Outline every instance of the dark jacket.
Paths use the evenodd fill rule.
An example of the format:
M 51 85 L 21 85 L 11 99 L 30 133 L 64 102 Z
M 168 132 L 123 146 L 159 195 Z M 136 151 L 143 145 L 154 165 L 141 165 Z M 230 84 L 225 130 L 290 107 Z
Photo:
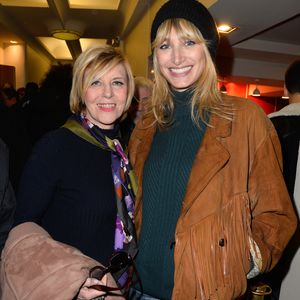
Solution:
M 262 110 L 254 102 L 224 96 L 225 107 L 233 107 L 233 121 L 223 119 L 215 115 L 211 119 L 212 127 L 208 127 L 194 161 L 176 228 L 174 260 L 175 269 L 172 299 L 234 299 L 246 292 L 247 284 L 246 276 L 250 270 L 250 241 L 254 240 L 258 246 L 262 259 L 261 272 L 268 271 L 274 267 L 296 228 L 296 218 L 281 171 L 281 159 L 280 144 L 274 128 Z M 144 124 L 139 122 L 132 134 L 129 147 L 130 157 L 138 178 L 138 192 L 136 200 L 135 222 L 139 234 L 142 222 L 142 186 L 144 165 L 147 160 L 156 128 L 153 124 L 153 116 L 145 117 Z
M 289 105 L 285 107 L 281 110 L 277 112 L 270 114 L 269 116 L 275 127 L 281 143 L 283 159 L 283 170 L 284 176 L 291 198 L 293 198 L 296 173 L 298 156 L 300 136 L 300 103 L 295 103 Z
M 4 246 L 8 233 L 12 226 L 13 222 L 13 217 L 15 209 L 16 203 L 14 192 L 9 180 L 9 156 L 7 147 L 0 138 L 0 253 Z
M 56 240 L 71 245 L 90 257 L 104 264 L 108 263 L 110 257 L 114 251 L 114 244 L 116 209 L 115 191 L 113 181 L 111 167 L 111 155 L 109 151 L 103 150 L 73 133 L 66 128 L 60 128 L 47 134 L 37 142 L 25 167 L 20 183 L 17 195 L 17 206 L 15 216 L 15 225 L 25 222 L 35 222 L 43 228 Z

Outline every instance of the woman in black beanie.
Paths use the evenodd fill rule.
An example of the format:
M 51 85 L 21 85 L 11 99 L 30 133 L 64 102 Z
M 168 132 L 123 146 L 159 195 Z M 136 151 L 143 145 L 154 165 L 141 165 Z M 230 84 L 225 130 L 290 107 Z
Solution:
M 234 299 L 243 295 L 247 287 L 247 279 L 269 270 L 276 264 L 295 229 L 296 217 L 281 172 L 281 157 L 280 146 L 275 130 L 262 110 L 253 102 L 220 94 L 217 88 L 217 75 L 214 63 L 219 38 L 214 21 L 207 9 L 196 0 L 172 0 L 165 3 L 156 14 L 151 29 L 155 83 L 151 104 L 148 112 L 137 125 L 131 137 L 129 148 L 130 158 L 140 182 L 136 202 L 135 221 L 139 239 L 139 251 L 136 262 L 143 285 L 144 295 L 138 290 L 132 290 L 131 299 Z

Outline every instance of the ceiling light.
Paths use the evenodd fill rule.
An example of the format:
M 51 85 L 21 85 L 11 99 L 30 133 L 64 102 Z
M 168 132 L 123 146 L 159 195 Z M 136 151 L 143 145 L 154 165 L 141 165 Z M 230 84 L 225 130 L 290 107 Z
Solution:
M 86 1 L 80 0 L 68 0 L 69 4 L 69 7 L 75 9 L 91 9 L 114 10 L 118 10 L 120 4 L 120 0 L 84 0 Z
M 38 39 L 52 56 L 56 59 L 61 60 L 72 60 L 72 56 L 66 43 L 64 40 L 56 39 L 52 37 L 38 37 Z
M 219 25 L 217 28 L 217 29 L 219 33 L 223 33 L 227 34 L 230 33 L 236 29 L 237 28 L 226 24 L 221 24 L 223 25 Z
M 76 40 L 80 39 L 81 36 L 79 32 L 71 30 L 61 29 L 57 29 L 59 30 L 53 30 L 51 33 L 53 37 L 58 39 L 65 40 Z
M 16 0 L 1 0 L 1 5 L 6 6 L 26 7 L 49 7 L 47 0 L 28 0 L 24 1 Z
M 257 97 L 261 96 L 260 91 L 257 86 L 256 84 L 256 88 L 253 90 L 252 95 L 253 96 Z
M 227 94 L 227 90 L 224 84 L 223 82 L 220 88 L 220 92 L 224 94 Z
M 258 88 L 257 82 L 259 82 L 259 79 L 255 79 L 256 85 L 256 86 L 252 93 L 252 96 L 258 97 L 261 96 L 260 90 Z
M 260 91 L 257 87 L 253 90 L 252 95 L 253 96 L 258 97 L 262 94 L 260 94 Z
M 224 94 L 227 94 L 227 90 L 225 84 L 224 85 L 225 80 L 223 76 L 223 79 L 218 81 L 222 82 L 221 86 L 220 87 L 220 92 Z

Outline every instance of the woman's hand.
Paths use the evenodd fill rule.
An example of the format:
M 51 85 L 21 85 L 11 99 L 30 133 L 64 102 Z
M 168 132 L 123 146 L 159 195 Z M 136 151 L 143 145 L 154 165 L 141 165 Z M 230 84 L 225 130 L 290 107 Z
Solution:
M 107 281 L 107 276 L 104 276 L 101 280 L 101 281 L 94 278 L 87 278 L 80 290 L 78 295 L 77 298 L 79 300 L 88 300 L 92 299 L 105 295 L 105 292 L 101 291 L 92 288 L 88 288 L 94 285 L 106 285 Z

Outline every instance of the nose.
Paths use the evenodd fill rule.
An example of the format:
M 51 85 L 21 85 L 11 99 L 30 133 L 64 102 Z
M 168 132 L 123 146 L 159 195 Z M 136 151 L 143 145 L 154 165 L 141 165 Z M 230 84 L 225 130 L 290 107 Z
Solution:
M 172 59 L 174 64 L 176 65 L 180 65 L 182 62 L 184 58 L 183 54 L 182 56 L 182 52 L 180 48 L 181 47 L 176 47 L 178 46 L 174 47 L 173 46 L 172 53 Z
M 113 93 L 113 92 L 112 88 L 110 84 L 105 84 L 103 88 L 103 96 L 108 99 L 112 97 Z

